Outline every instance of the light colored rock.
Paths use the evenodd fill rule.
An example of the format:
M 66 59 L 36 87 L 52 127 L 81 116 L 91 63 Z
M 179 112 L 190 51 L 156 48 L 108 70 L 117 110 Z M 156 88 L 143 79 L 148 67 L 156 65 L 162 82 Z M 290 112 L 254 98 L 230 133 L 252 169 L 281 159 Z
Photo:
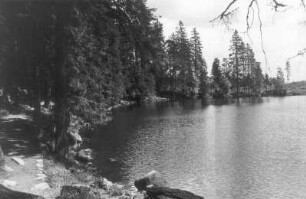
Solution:
M 50 187 L 47 183 L 43 182 L 43 183 L 36 184 L 35 186 L 31 188 L 31 191 L 36 192 L 43 191 L 49 189 L 50 189 Z
M 6 187 L 10 186 L 14 186 L 18 183 L 16 181 L 4 180 L 2 184 L 2 185 Z
M 15 152 L 10 152 L 6 155 L 8 156 L 12 156 L 17 154 L 17 152 L 13 151 Z
M 4 171 L 9 172 L 13 172 L 14 170 L 10 167 L 6 165 L 3 167 Z
M 42 163 L 38 163 L 37 162 L 36 167 L 41 168 L 43 167 L 43 164 Z
M 24 166 L 25 164 L 25 163 L 21 158 L 15 157 L 10 158 L 18 164 Z
M 37 174 L 38 177 L 48 177 L 44 174 Z
M 41 180 L 45 179 L 47 176 L 44 174 L 37 174 L 37 178 L 35 179 Z
M 93 151 L 90 149 L 83 149 L 79 151 L 76 155 L 76 159 L 82 162 L 87 163 L 93 160 Z
M 44 170 L 44 168 L 42 167 L 38 167 L 37 169 L 39 173 L 42 173 Z
M 98 187 L 100 188 L 108 191 L 112 188 L 113 184 L 113 183 L 105 178 L 103 178 L 97 181 L 97 183 Z
M 117 159 L 113 158 L 109 158 L 110 162 L 115 163 L 113 162 L 117 162 Z
M 162 176 L 159 172 L 153 170 L 141 178 L 137 180 L 135 180 L 134 184 L 136 188 L 140 191 L 145 190 L 150 186 L 163 187 L 169 187 L 168 183 L 167 182 Z

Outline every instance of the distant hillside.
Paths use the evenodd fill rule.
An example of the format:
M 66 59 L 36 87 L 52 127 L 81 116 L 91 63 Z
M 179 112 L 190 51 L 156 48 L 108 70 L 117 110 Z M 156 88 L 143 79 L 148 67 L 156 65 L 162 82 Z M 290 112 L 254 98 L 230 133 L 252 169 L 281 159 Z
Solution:
M 287 90 L 287 95 L 306 95 L 306 81 L 301 81 L 297 82 L 293 82 L 285 85 L 285 89 Z

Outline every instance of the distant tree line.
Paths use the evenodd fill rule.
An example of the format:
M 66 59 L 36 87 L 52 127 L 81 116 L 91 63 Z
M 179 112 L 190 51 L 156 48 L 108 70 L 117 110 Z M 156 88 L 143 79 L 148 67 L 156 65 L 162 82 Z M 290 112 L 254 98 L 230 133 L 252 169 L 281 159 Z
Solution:
M 276 78 L 270 78 L 267 74 L 263 74 L 261 66 L 261 63 L 256 60 L 254 51 L 249 44 L 245 44 L 242 39 L 239 35 L 237 30 L 235 30 L 232 37 L 229 49 L 230 53 L 228 58 L 223 58 L 222 64 L 218 58 L 215 59 L 212 66 L 210 86 L 210 93 L 213 97 L 217 98 L 229 96 L 233 96 L 237 97 L 242 96 L 249 96 L 272 95 L 285 95 L 284 85 L 285 81 L 283 70 L 279 67 L 277 69 L 277 73 Z M 286 64 L 286 71 L 291 71 L 290 70 L 290 64 L 288 61 Z M 290 74 L 287 72 L 287 80 L 289 81 Z

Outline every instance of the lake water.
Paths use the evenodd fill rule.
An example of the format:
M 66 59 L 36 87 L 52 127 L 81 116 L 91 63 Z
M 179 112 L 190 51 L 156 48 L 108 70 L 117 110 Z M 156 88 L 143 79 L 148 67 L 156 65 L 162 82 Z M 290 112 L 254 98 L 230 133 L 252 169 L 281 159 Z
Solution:
M 99 129 L 94 135 L 93 147 L 97 152 L 96 163 L 104 176 L 117 182 L 128 183 L 152 170 L 157 170 L 163 174 L 172 187 L 188 190 L 209 199 L 306 199 L 306 96 L 299 96 L 295 97 L 243 99 L 236 101 L 217 103 L 213 105 L 202 105 L 197 101 L 190 101 L 183 103 L 167 103 L 135 107 L 115 112 L 115 119 L 106 127 Z

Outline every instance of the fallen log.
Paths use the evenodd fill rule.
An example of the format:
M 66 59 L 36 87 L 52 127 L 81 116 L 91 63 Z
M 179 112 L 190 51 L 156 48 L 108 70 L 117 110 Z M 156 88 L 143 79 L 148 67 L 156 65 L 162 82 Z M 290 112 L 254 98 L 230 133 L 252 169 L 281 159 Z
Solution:
M 166 187 L 158 187 L 154 186 L 152 187 L 148 187 L 146 190 L 146 192 L 150 199 L 151 198 L 159 198 L 163 196 L 166 197 L 173 199 L 204 199 L 203 197 L 199 196 L 196 195 L 190 192 L 178 189 L 174 189 Z
M 27 193 L 11 190 L 2 185 L 0 185 L 0 198 L 3 199 L 45 199 L 41 196 L 35 195 Z

